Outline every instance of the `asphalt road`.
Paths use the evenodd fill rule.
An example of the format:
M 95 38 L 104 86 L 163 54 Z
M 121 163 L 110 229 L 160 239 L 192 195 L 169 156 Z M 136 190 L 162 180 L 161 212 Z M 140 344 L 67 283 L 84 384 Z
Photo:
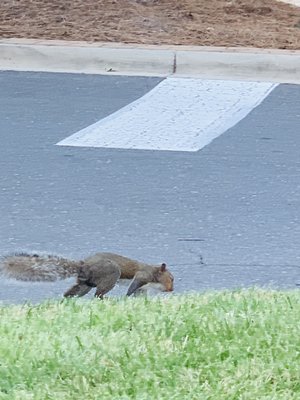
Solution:
M 175 275 L 175 293 L 257 285 L 288 288 L 295 288 L 300 279 L 300 88 L 295 85 L 280 85 L 255 109 L 248 116 L 200 151 L 195 153 L 70 147 L 55 146 L 59 141 L 143 95 L 156 85 L 162 79 L 145 77 L 121 77 L 38 73 L 0 72 L 0 227 L 0 254 L 23 250 L 45 251 L 79 259 L 98 251 L 115 252 L 150 263 L 166 262 Z M 59 296 L 70 281 L 51 284 L 27 284 L 3 279 L 0 283 L 0 301 L 9 302 L 35 301 Z

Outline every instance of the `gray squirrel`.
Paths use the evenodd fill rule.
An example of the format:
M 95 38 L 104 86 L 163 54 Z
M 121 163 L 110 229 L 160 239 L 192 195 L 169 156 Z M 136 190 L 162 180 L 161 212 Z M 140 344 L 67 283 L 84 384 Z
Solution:
M 82 260 L 76 261 L 54 255 L 50 255 L 23 253 L 18 253 L 10 255 L 4 256 L 0 260 L 0 273 L 10 278 L 25 281 L 53 281 L 65 279 L 72 276 L 77 276 L 77 282 L 64 293 L 64 297 L 85 296 L 92 288 L 96 288 L 95 297 L 101 298 L 112 289 L 119 280 L 132 280 L 127 292 L 127 296 L 134 294 L 148 286 L 152 286 L 161 291 L 172 292 L 173 288 L 174 277 L 167 268 L 165 262 L 158 266 L 146 264 L 120 255 L 109 253 L 97 253 Z

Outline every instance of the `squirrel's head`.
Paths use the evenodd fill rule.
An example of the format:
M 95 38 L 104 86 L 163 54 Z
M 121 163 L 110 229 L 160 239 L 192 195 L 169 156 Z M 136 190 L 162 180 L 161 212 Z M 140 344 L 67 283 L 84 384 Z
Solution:
M 174 289 L 174 278 L 173 276 L 167 268 L 166 264 L 164 263 L 162 263 L 160 267 L 158 269 L 157 281 L 162 285 L 163 289 L 163 291 L 170 292 L 172 292 Z

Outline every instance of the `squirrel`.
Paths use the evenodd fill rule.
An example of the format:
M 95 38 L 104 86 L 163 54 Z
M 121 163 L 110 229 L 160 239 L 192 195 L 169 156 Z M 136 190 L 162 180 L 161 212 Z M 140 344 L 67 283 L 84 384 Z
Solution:
M 92 288 L 96 288 L 95 297 L 101 298 L 112 289 L 119 280 L 132 280 L 127 292 L 127 296 L 138 293 L 149 286 L 153 286 L 162 291 L 171 292 L 173 288 L 174 277 L 167 268 L 165 262 L 158 266 L 150 265 L 119 255 L 111 253 L 97 253 L 82 260 L 76 261 L 54 255 L 50 255 L 23 253 L 15 253 L 15 254 L 4 256 L 0 259 L 0 272 L 6 276 L 17 280 L 28 281 L 53 281 L 65 279 L 72 276 L 77 276 L 77 282 L 63 294 L 64 297 L 85 296 Z

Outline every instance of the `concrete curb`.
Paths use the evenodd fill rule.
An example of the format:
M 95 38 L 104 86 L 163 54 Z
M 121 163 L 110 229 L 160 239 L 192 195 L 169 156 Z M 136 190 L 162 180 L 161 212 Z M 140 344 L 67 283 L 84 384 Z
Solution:
M 32 40 L 22 39 L 2 39 L 0 43 L 0 70 L 7 70 L 86 73 L 101 74 L 133 75 L 168 76 L 174 74 L 178 76 L 194 76 L 210 78 L 241 79 L 245 80 L 266 81 L 286 83 L 300 83 L 300 51 L 269 50 L 238 48 L 199 47 L 193 46 L 148 46 L 119 44 Z
M 282 2 L 290 4 L 295 6 L 300 7 L 300 0 L 279 0 Z

